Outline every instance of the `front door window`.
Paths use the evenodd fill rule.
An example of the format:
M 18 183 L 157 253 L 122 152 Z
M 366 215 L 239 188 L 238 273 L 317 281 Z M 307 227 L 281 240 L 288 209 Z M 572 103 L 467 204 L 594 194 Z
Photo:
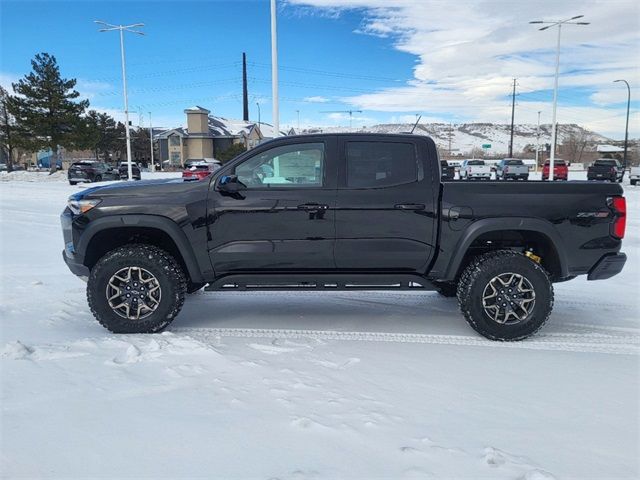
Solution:
M 324 143 L 306 143 L 277 147 L 266 151 L 248 160 L 236 167 L 235 172 L 239 180 L 249 188 L 290 187 L 294 188 L 303 187 L 322 187 L 323 183 L 325 156 L 324 151 Z

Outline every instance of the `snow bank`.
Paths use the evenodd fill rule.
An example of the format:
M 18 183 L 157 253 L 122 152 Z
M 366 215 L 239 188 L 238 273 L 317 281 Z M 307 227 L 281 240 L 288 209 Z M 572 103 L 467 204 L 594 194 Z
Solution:
M 36 172 L 21 170 L 22 171 L 4 172 L 0 172 L 0 181 L 6 182 L 10 181 L 33 182 L 56 182 L 67 181 L 67 172 L 63 171 L 58 171 L 50 175 L 48 172 Z

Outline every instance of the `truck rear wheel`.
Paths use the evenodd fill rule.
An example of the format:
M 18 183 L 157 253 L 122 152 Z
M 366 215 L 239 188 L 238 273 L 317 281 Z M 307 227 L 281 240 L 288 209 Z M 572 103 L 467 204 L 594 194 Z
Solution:
M 458 287 L 457 294 L 461 311 L 472 328 L 488 339 L 503 341 L 515 341 L 524 339 L 536 333 L 548 319 L 553 306 L 553 289 L 552 284 L 545 270 L 538 264 L 517 252 L 504 250 L 485 253 L 475 258 L 462 274 Z
M 166 328 L 180 311 L 183 305 L 187 286 L 187 280 L 180 266 L 172 256 L 163 250 L 152 245 L 140 244 L 129 244 L 111 251 L 104 255 L 91 270 L 87 286 L 87 296 L 90 309 L 98 322 L 113 333 L 156 333 Z

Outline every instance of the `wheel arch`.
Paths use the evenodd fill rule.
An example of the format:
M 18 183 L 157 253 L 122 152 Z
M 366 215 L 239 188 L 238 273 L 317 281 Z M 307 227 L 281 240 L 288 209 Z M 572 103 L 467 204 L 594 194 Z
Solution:
M 542 256 L 541 264 L 550 273 L 553 280 L 558 280 L 568 276 L 568 264 L 562 239 L 551 223 L 542 219 L 514 217 L 488 218 L 474 222 L 463 231 L 454 249 L 446 269 L 444 277 L 449 281 L 455 281 L 472 258 L 480 254 L 491 250 L 532 246 L 537 247 L 536 255 Z
M 80 237 L 76 250 L 83 255 L 82 262 L 90 270 L 102 256 L 109 251 L 128 243 L 147 243 L 163 249 L 174 256 L 192 282 L 202 282 L 203 278 L 191 245 L 183 232 L 177 224 L 168 218 L 152 215 L 121 215 L 123 216 L 106 217 L 92 221 Z

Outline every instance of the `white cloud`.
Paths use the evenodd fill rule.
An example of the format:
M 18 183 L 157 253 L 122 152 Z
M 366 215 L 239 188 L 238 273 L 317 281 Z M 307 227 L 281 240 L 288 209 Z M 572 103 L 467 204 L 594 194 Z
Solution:
M 511 110 L 506 99 L 513 77 L 518 78 L 519 91 L 524 93 L 553 88 L 555 57 L 556 28 L 540 32 L 536 25 L 528 25 L 529 20 L 566 18 L 583 13 L 590 26 L 567 25 L 563 28 L 560 85 L 565 96 L 561 101 L 584 105 L 583 109 L 560 106 L 558 115 L 571 123 L 592 124 L 602 118 L 625 114 L 620 98 L 627 93 L 621 85 L 622 93 L 616 93 L 612 81 L 619 78 L 626 78 L 632 86 L 640 87 L 640 71 L 638 64 L 640 49 L 640 4 L 632 0 L 571 0 L 560 2 L 556 0 L 540 0 L 533 2 L 510 2 L 486 0 L 461 0 L 456 2 L 400 0 L 289 0 L 289 4 L 333 9 L 359 9 L 365 17 L 355 33 L 388 37 L 397 50 L 415 55 L 416 61 L 412 78 L 400 87 L 382 89 L 359 95 L 345 97 L 341 99 L 361 110 L 396 112 L 411 112 L 422 111 L 432 116 L 451 115 L 462 120 L 505 122 Z M 520 100 L 518 118 L 535 123 L 538 109 L 548 112 L 552 108 L 549 101 L 536 105 Z M 624 127 L 614 129 L 615 137 L 621 137 Z
M 330 101 L 328 98 L 321 96 L 310 96 L 304 98 L 303 101 L 311 103 L 326 103 Z

